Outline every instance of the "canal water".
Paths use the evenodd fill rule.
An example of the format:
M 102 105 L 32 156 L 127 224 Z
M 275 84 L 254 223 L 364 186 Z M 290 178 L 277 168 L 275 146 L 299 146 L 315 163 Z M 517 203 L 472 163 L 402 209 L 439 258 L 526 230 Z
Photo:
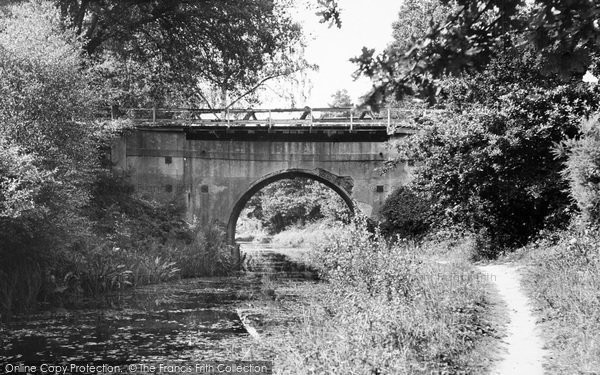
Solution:
M 246 254 L 247 262 L 246 270 L 238 275 L 229 277 L 188 279 L 137 288 L 133 291 L 107 297 L 104 304 L 108 307 L 71 310 L 57 309 L 24 316 L 19 316 L 7 323 L 0 324 L 0 363 L 40 361 L 48 362 L 69 361 L 111 361 L 128 363 L 145 361 L 178 360 L 235 360 L 235 346 L 251 345 L 253 338 L 248 333 L 236 311 L 237 307 L 260 296 L 261 282 L 266 276 L 271 280 L 291 279 L 295 281 L 314 280 L 315 274 L 299 262 L 304 251 L 297 249 L 276 249 L 263 245 L 241 244 L 242 252 Z

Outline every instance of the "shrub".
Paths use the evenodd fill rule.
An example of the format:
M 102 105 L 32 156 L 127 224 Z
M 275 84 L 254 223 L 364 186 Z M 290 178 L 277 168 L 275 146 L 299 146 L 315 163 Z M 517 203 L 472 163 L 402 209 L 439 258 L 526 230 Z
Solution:
M 90 230 L 71 246 L 58 247 L 49 252 L 45 244 L 52 245 L 51 238 L 47 236 L 43 221 L 37 224 L 30 237 L 22 235 L 22 228 L 18 221 L 0 219 L 0 239 L 5 238 L 0 249 L 0 312 L 5 318 L 11 313 L 22 312 L 35 307 L 38 301 L 60 306 L 77 306 L 86 297 L 96 298 L 106 293 L 134 286 L 167 281 L 180 277 L 211 276 L 228 274 L 237 267 L 232 256 L 232 247 L 226 244 L 224 231 L 213 224 L 207 228 L 194 227 L 182 220 L 180 207 L 174 203 L 161 204 L 144 200 L 136 195 L 124 176 L 114 176 L 109 170 L 98 173 L 87 209 Z
M 167 258 L 162 258 L 158 255 L 148 254 L 140 254 L 139 251 L 133 259 L 132 273 L 135 285 L 141 285 L 158 283 L 168 281 L 179 277 L 181 269 L 178 267 L 178 263 Z
M 522 246 L 540 230 L 549 227 L 565 227 L 569 222 L 572 203 L 567 192 L 568 182 L 561 176 L 562 160 L 556 158 L 553 152 L 556 143 L 577 133 L 578 120 L 594 109 L 596 93 L 579 86 L 565 86 L 538 93 L 536 97 L 529 97 L 527 91 L 518 91 L 503 99 L 502 109 L 471 108 L 473 113 L 460 114 L 446 113 L 423 125 L 419 133 L 398 142 L 399 160 L 414 160 L 416 164 L 413 186 L 419 193 L 432 198 L 432 210 L 440 214 L 435 217 L 440 224 L 463 224 L 475 233 L 486 233 L 492 248 L 486 250 L 486 256 L 493 257 L 501 251 Z
M 27 209 L 30 214 L 35 211 L 37 220 L 46 222 L 45 229 L 53 245 L 68 246 L 79 239 L 78 234 L 87 231 L 86 223 L 81 212 L 89 196 L 89 186 L 97 167 L 96 142 L 94 135 L 99 125 L 93 119 L 94 109 L 98 102 L 98 92 L 101 88 L 92 71 L 85 68 L 89 63 L 81 53 L 82 43 L 74 32 L 65 29 L 61 23 L 60 12 L 49 2 L 32 1 L 10 6 L 0 19 L 0 101 L 0 132 L 2 136 L 1 153 L 13 153 L 9 149 L 18 149 L 17 153 L 23 162 L 29 160 L 29 165 L 20 179 L 8 170 L 0 181 L 0 200 L 4 200 L 2 210 L 10 209 L 14 220 L 15 210 Z M 28 225 L 21 225 L 21 235 L 28 237 Z M 29 221 L 29 225 L 37 226 Z
M 564 175 L 568 179 L 570 186 L 570 192 L 582 213 L 585 221 L 597 226 L 600 224 L 600 132 L 599 115 L 596 116 L 585 122 L 582 127 L 582 135 L 580 138 L 566 142 L 568 153 Z
M 485 255 L 493 257 L 504 250 L 510 250 L 526 244 L 539 231 L 566 227 L 571 219 L 573 204 L 567 191 L 568 183 L 561 175 L 565 158 L 557 158 L 553 151 L 557 142 L 577 136 L 579 121 L 599 109 L 600 87 L 577 81 L 565 81 L 554 75 L 550 75 L 537 54 L 526 47 L 503 49 L 486 67 L 484 71 L 466 73 L 461 76 L 442 80 L 439 105 L 448 109 L 444 113 L 432 114 L 421 122 L 418 133 L 397 142 L 399 154 L 396 162 L 415 161 L 413 189 L 432 199 L 432 208 L 441 224 L 463 224 L 474 233 L 484 233 L 490 246 Z
M 403 186 L 396 189 L 391 195 L 387 197 L 381 210 L 381 214 L 383 218 L 382 229 L 385 234 L 389 236 L 393 236 L 397 235 L 404 238 L 417 239 L 422 238 L 430 228 L 430 219 L 429 202 L 418 195 L 408 187 Z
M 100 237 L 112 242 L 114 246 L 131 249 L 138 247 L 144 247 L 146 241 L 148 248 L 156 243 L 163 245 L 168 241 L 178 241 L 187 242 L 191 241 L 193 235 L 190 230 L 190 226 L 183 218 L 183 207 L 179 201 L 165 202 L 158 202 L 145 199 L 136 193 L 127 176 L 114 174 L 110 169 L 102 169 L 97 175 L 92 188 L 92 195 L 87 211 L 89 218 L 93 224 L 94 233 Z
M 164 282 L 182 277 L 192 277 L 225 275 L 231 273 L 237 266 L 232 255 L 232 246 L 225 244 L 225 232 L 214 224 L 206 228 L 186 227 L 191 239 L 187 240 L 172 237 L 164 242 L 159 235 L 147 238 L 142 242 L 125 243 L 130 247 L 118 247 L 113 242 L 93 238 L 90 242 L 80 244 L 78 248 L 70 249 L 61 255 L 61 264 L 49 269 L 43 286 L 38 290 L 40 299 L 54 305 L 71 306 L 80 304 L 83 297 L 96 298 L 108 292 L 116 291 L 135 286 Z M 7 292 L 0 290 L 0 298 Z M 0 273 L 0 279 L 8 276 Z

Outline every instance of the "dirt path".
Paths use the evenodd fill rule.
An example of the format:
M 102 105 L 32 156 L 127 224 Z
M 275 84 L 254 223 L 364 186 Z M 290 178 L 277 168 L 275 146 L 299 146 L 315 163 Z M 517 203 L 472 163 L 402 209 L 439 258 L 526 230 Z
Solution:
M 504 347 L 505 353 L 490 374 L 497 375 L 536 375 L 544 373 L 542 366 L 543 356 L 547 354 L 543 347 L 543 343 L 536 330 L 535 319 L 531 313 L 530 304 L 521 287 L 520 282 L 521 276 L 514 266 L 504 265 L 486 265 L 478 267 L 480 271 L 487 275 L 489 280 L 495 284 L 499 295 L 506 304 L 509 320 L 504 341 Z

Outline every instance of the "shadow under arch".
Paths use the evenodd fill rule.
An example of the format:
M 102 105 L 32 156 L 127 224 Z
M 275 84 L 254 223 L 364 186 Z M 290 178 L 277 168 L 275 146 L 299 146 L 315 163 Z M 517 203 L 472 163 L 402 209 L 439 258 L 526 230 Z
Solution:
M 352 216 L 356 211 L 356 204 L 347 191 L 334 182 L 319 173 L 319 169 L 315 170 L 297 169 L 287 169 L 268 174 L 251 184 L 249 188 L 237 200 L 229 217 L 227 225 L 227 240 L 229 244 L 235 245 L 235 236 L 236 226 L 239 215 L 248 201 L 253 195 L 264 187 L 278 180 L 300 177 L 311 179 L 322 183 L 336 192 L 346 203 Z M 334 175 L 328 172 L 326 174 Z

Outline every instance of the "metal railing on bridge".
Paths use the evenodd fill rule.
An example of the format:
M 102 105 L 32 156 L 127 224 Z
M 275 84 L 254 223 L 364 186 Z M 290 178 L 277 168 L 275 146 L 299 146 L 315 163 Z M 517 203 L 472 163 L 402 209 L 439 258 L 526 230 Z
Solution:
M 325 107 L 315 108 L 305 107 L 301 108 L 256 109 L 208 109 L 186 108 L 132 108 L 121 110 L 112 107 L 110 113 L 111 118 L 125 118 L 129 119 L 139 126 L 158 127 L 172 126 L 203 127 L 219 126 L 232 127 L 313 127 L 344 128 L 351 131 L 367 128 L 385 127 L 390 134 L 399 128 L 415 128 L 415 120 L 435 114 L 443 113 L 443 110 L 412 110 L 393 108 L 386 108 L 377 113 L 369 110 L 359 109 L 352 107 Z

